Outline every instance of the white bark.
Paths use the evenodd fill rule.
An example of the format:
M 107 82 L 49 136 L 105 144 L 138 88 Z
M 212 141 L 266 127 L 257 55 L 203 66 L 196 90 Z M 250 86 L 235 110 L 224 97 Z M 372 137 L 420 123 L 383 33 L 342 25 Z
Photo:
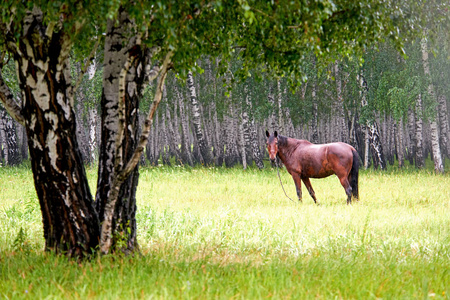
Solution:
M 373 162 L 375 168 L 380 167 L 383 171 L 386 167 L 386 163 L 384 158 L 378 125 L 377 120 L 367 120 L 366 124 L 365 145 L 366 145 L 364 163 L 365 168 L 368 168 L 369 164 L 368 157 L 368 150 L 367 148 L 369 145 L 372 152 Z M 363 108 L 368 105 L 367 96 L 368 87 L 366 82 L 362 73 L 357 75 L 358 80 L 361 88 L 360 92 L 361 100 L 361 105 Z
M 416 148 L 415 146 L 416 154 L 415 158 L 416 166 L 418 169 L 423 168 L 425 165 L 424 159 L 423 138 L 423 121 L 422 117 L 423 113 L 422 102 L 422 98 L 421 94 L 419 94 L 416 100 L 415 113 L 416 118 L 415 119 L 415 134 Z
M 90 159 L 93 163 L 96 159 L 97 145 L 97 126 L 98 120 L 97 111 L 96 109 L 91 107 L 88 111 L 89 117 L 89 147 Z
M 200 161 L 202 165 L 208 165 L 211 161 L 211 151 L 208 146 L 206 142 L 202 127 L 200 110 L 198 101 L 197 100 L 196 89 L 195 87 L 192 73 L 189 70 L 187 78 L 187 82 L 190 93 L 190 99 L 192 114 L 192 122 L 194 127 L 194 131 L 197 142 L 200 149 Z
M 246 102 L 244 102 L 241 106 L 241 119 L 242 121 L 240 125 L 241 139 L 241 153 L 244 170 L 245 169 L 247 168 L 247 164 L 251 163 L 251 156 L 249 155 L 250 143 L 249 121 L 246 104 Z M 244 90 L 245 91 L 246 90 L 246 86 L 245 85 Z
M 439 107 L 438 111 L 439 115 L 440 133 L 440 139 L 443 152 L 449 159 L 450 157 L 450 145 L 449 143 L 450 139 L 449 122 L 447 104 L 447 99 L 445 95 L 440 95 L 438 98 L 439 103 Z
M 443 173 L 444 169 L 439 140 L 439 136 L 438 127 L 436 119 L 436 113 L 434 113 L 430 122 L 431 140 L 432 149 L 435 171 L 439 173 Z M 425 38 L 422 38 L 421 43 L 422 57 L 422 61 L 424 72 L 428 82 L 428 95 L 432 98 L 434 107 L 433 106 L 433 111 L 436 112 L 437 101 L 436 96 L 433 85 L 431 80 L 431 76 L 428 58 L 428 54 L 427 41 Z
M 252 156 L 252 157 L 255 162 L 256 166 L 260 169 L 264 168 L 264 164 L 263 164 L 261 152 L 259 146 L 258 138 L 255 121 L 252 112 L 252 106 L 251 95 L 247 88 L 246 90 L 246 96 L 245 94 L 247 107 L 250 113 L 249 120 L 249 132 L 250 136 L 249 137 L 251 142 Z
M 109 251 L 112 244 L 112 226 L 111 226 L 114 208 L 119 194 L 121 182 L 122 184 L 135 167 L 139 161 L 139 159 L 142 154 L 147 143 L 154 116 L 162 98 L 162 93 L 164 86 L 165 80 L 172 55 L 172 52 L 169 52 L 166 57 L 161 67 L 160 75 L 159 75 L 156 87 L 155 96 L 148 115 L 145 121 L 139 141 L 135 151 L 125 167 L 121 169 L 114 179 L 110 193 L 105 208 L 105 218 L 102 224 L 100 239 L 100 249 L 103 254 L 107 254 Z M 123 162 L 117 161 L 116 160 L 116 166 Z
M 277 80 L 277 94 L 278 114 L 278 130 L 280 134 L 282 134 L 286 135 L 285 127 L 284 122 L 283 116 L 282 101 L 282 93 L 281 84 L 280 80 Z
M 315 144 L 319 144 L 318 125 L 318 102 L 316 96 L 316 89 L 317 87 L 316 82 L 313 82 L 312 93 L 312 101 L 313 101 L 312 105 L 312 110 L 311 127 L 310 125 L 311 133 L 311 142 Z

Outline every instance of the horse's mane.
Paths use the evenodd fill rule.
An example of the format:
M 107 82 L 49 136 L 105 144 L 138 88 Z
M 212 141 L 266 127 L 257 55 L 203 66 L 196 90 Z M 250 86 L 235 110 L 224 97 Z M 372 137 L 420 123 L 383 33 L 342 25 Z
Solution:
M 288 137 L 282 136 L 283 135 L 278 135 L 278 145 L 282 147 L 287 146 L 288 142 Z

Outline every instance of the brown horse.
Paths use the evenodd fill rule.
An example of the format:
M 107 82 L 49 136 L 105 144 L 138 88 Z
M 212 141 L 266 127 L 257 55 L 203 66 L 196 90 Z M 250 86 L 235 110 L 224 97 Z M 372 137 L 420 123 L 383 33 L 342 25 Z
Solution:
M 350 145 L 340 142 L 325 144 L 313 144 L 306 140 L 300 140 L 279 135 L 276 130 L 272 136 L 266 130 L 267 142 L 267 147 L 271 161 L 275 161 L 277 155 L 285 166 L 287 170 L 291 175 L 295 183 L 297 194 L 300 201 L 302 200 L 301 181 L 302 180 L 309 192 L 315 203 L 318 203 L 309 178 L 323 178 L 331 175 L 336 174 L 345 190 L 347 197 L 347 204 L 351 204 L 352 198 L 359 199 L 358 188 L 359 156 L 356 150 Z

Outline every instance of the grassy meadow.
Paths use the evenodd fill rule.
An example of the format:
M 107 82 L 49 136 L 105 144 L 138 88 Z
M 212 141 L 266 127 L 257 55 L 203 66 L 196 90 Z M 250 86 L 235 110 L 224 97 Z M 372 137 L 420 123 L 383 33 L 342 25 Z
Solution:
M 429 170 L 408 169 L 400 171 L 394 168 L 386 172 L 360 171 L 360 201 L 348 207 L 344 191 L 335 176 L 311 182 L 321 205 L 316 206 L 303 185 L 303 204 L 294 203 L 285 197 L 275 169 L 206 168 L 158 167 L 142 167 L 138 192 L 138 232 L 141 255 L 129 257 L 119 255 L 99 257 L 80 263 L 44 252 L 40 210 L 34 190 L 31 171 L 23 167 L 0 169 L 0 299 L 42 298 L 49 299 L 208 299 L 212 298 L 231 299 L 450 299 L 450 174 L 436 175 Z M 291 176 L 281 169 L 282 182 L 289 196 L 295 200 L 295 189 Z M 92 190 L 96 183 L 96 169 L 88 167 L 87 171 Z

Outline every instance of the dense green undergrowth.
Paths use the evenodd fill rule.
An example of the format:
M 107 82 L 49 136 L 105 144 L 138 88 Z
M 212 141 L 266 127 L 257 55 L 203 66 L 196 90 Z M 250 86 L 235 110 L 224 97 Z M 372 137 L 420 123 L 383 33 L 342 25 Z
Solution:
M 350 299 L 449 299 L 450 288 L 450 178 L 449 174 L 435 175 L 430 169 L 417 171 L 410 167 L 400 171 L 393 167 L 386 172 L 360 171 L 360 201 L 349 206 L 345 204 L 345 194 L 336 177 L 311 181 L 321 206 L 316 206 L 303 186 L 303 203 L 294 203 L 285 197 L 275 170 L 269 167 L 264 170 L 248 169 L 162 167 L 142 168 L 138 190 L 138 230 L 140 254 L 131 257 L 117 256 L 97 257 L 81 263 L 44 252 L 41 217 L 30 170 L 23 167 L 0 169 L 0 298 L 72 298 L 76 299 L 97 298 L 170 298 L 239 298 Z M 295 200 L 295 190 L 291 176 L 282 169 L 281 178 L 288 195 Z M 95 189 L 96 169 L 87 167 L 90 186 Z

